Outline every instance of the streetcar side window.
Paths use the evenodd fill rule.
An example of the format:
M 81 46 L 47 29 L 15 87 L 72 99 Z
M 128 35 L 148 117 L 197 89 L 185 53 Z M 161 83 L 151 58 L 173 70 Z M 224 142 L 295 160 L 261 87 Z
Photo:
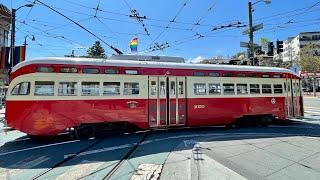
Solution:
M 35 81 L 35 90 L 34 95 L 37 96 L 53 96 L 54 94 L 54 82 L 52 81 Z
M 234 95 L 235 93 L 235 88 L 234 84 L 223 84 L 223 90 L 225 95 Z
M 250 94 L 260 94 L 260 84 L 250 84 Z
M 105 69 L 104 73 L 107 74 L 118 74 L 119 73 L 117 69 Z
M 99 96 L 100 84 L 99 82 L 82 82 L 81 85 L 82 85 L 81 92 L 82 96 Z
M 77 73 L 77 68 L 74 68 L 64 67 L 60 69 L 60 72 L 63 73 Z
M 85 74 L 99 74 L 99 69 L 95 68 L 85 68 L 81 71 Z
M 183 81 L 179 81 L 179 84 L 178 89 L 179 95 L 183 95 L 184 93 L 184 84 L 183 86 L 184 82 Z
M 30 82 L 22 82 L 18 84 L 13 88 L 13 90 L 11 91 L 11 95 L 29 95 L 30 91 Z
M 274 87 L 274 93 L 277 94 L 282 94 L 283 92 L 282 84 L 275 84 L 273 85 Z
M 206 93 L 206 84 L 204 83 L 194 83 L 194 94 L 197 95 L 205 95 Z
M 77 94 L 77 82 L 61 82 L 59 83 L 58 94 L 60 96 L 76 96 Z
M 265 94 L 272 94 L 272 89 L 271 84 L 262 84 L 262 93 Z
M 212 95 L 220 95 L 221 93 L 221 85 L 217 83 L 218 84 L 209 84 L 209 94 Z
M 237 84 L 237 94 L 248 94 L 248 89 L 247 84 Z
M 52 73 L 54 71 L 52 67 L 38 67 L 37 70 L 37 72 L 50 73 Z
M 104 82 L 103 85 L 103 95 L 105 96 L 120 95 L 120 82 Z
M 139 93 L 139 83 L 133 82 L 125 82 L 124 85 L 124 95 L 138 95 Z

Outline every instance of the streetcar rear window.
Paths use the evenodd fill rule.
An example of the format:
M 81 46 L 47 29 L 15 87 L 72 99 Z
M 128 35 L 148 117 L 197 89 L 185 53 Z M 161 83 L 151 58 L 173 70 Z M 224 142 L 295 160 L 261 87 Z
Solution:
M 197 95 L 205 95 L 206 93 L 206 84 L 204 83 L 195 83 L 194 86 L 194 94 Z
M 82 96 L 99 96 L 100 83 L 98 82 L 83 82 L 81 83 L 82 87 L 81 89 L 83 90 L 81 92 Z
M 124 85 L 124 95 L 138 95 L 139 93 L 139 83 L 125 82 Z
M 81 71 L 85 74 L 99 74 L 99 69 L 95 68 L 85 68 Z
M 250 84 L 250 94 L 260 94 L 260 84 Z
M 219 84 L 209 84 L 209 94 L 213 95 L 217 95 L 221 94 L 221 85 Z
M 74 68 L 64 67 L 60 69 L 60 72 L 63 73 L 77 73 L 77 68 Z
M 120 95 L 120 82 L 104 82 L 103 85 L 103 95 L 105 96 Z
M 262 93 L 265 94 L 272 94 L 272 91 L 271 84 L 262 84 Z
M 53 96 L 54 94 L 54 82 L 52 81 L 35 81 L 35 90 L 34 95 L 37 96 Z
M 30 91 L 30 82 L 22 82 L 18 84 L 13 88 L 13 89 L 11 93 L 13 95 L 29 95 Z
M 282 84 L 274 84 L 274 93 L 277 94 L 282 94 L 283 92 Z
M 37 72 L 49 73 L 53 72 L 53 68 L 51 67 L 38 67 L 37 70 Z
M 228 95 L 232 95 L 235 94 L 234 88 L 234 84 L 223 84 L 223 86 L 224 94 Z
M 73 96 L 77 95 L 77 82 L 61 82 L 59 83 L 58 94 L 60 96 Z
M 237 84 L 237 94 L 248 94 L 248 91 L 247 84 Z
M 119 73 L 117 69 L 105 69 L 105 72 L 103 73 L 108 74 L 118 74 Z

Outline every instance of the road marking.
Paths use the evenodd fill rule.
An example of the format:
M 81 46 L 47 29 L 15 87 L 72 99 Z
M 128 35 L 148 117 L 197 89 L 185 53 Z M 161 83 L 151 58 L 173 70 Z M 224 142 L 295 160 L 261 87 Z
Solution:
M 130 180 L 155 180 L 159 179 L 161 171 L 162 171 L 163 165 L 153 164 L 140 164 L 136 170 L 135 170 L 133 175 L 131 176 Z
M 58 143 L 51 144 L 39 146 L 29 148 L 17 150 L 3 153 L 0 153 L 0 156 L 2 156 L 15 153 L 26 151 L 31 150 L 43 148 L 48 147 L 55 146 L 59 145 L 72 143 L 80 141 L 81 140 L 72 140 L 74 141 L 70 141 Z
M 44 162 L 49 160 L 50 158 L 46 156 L 37 157 L 37 159 L 35 156 L 31 156 L 27 158 L 14 164 L 9 166 L 5 168 L 0 168 L 0 179 L 11 179 L 10 176 L 14 175 L 25 169 L 30 169 Z

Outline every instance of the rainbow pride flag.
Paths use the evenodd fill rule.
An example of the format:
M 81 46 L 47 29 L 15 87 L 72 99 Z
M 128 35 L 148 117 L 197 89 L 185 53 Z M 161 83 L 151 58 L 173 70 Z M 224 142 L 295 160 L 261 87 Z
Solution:
M 130 43 L 130 48 L 132 53 L 137 53 L 138 39 L 139 38 L 133 38 Z

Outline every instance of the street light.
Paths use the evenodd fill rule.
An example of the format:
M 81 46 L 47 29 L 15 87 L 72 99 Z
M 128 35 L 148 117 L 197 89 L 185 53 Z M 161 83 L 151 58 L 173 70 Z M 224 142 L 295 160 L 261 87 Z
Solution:
M 250 48 L 249 59 L 251 59 L 251 64 L 253 67 L 254 63 L 254 43 L 253 38 L 254 40 L 253 35 L 253 25 L 252 10 L 252 6 L 259 3 L 260 2 L 264 1 L 266 5 L 271 3 L 271 0 L 259 0 L 253 3 L 251 2 L 252 1 L 248 2 L 249 18 L 249 39 L 250 37 L 249 46 Z
M 23 38 L 25 38 L 24 43 L 25 48 L 27 45 L 27 37 L 28 39 L 29 35 L 27 35 Z M 33 34 L 31 40 L 34 41 L 35 41 L 35 38 Z
M 11 26 L 12 24 L 11 31 L 11 44 L 10 48 L 11 46 L 10 56 L 11 68 L 13 68 L 13 58 L 14 54 L 15 38 L 15 23 L 16 11 L 17 11 L 22 8 L 25 7 L 32 7 L 35 5 L 33 4 L 26 4 L 24 5 L 19 7 L 15 9 L 12 8 L 11 21 Z

